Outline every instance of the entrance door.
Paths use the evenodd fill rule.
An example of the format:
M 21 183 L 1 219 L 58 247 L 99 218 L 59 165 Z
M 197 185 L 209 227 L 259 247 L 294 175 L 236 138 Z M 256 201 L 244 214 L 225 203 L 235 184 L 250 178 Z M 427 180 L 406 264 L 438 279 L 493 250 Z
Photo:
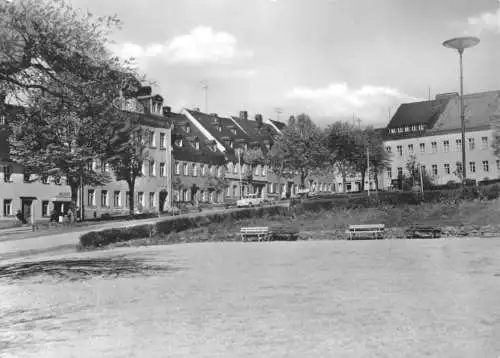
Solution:
M 28 223 L 26 222 L 30 222 L 31 216 L 31 211 L 33 199 L 21 199 L 21 202 L 23 222 Z
M 163 212 L 167 196 L 167 191 L 163 190 L 159 192 L 159 208 L 160 212 Z

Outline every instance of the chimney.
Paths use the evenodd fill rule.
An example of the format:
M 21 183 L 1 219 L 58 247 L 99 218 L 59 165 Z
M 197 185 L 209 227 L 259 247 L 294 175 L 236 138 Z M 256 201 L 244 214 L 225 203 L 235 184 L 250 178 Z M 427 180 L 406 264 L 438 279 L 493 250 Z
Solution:
M 248 112 L 246 111 L 240 111 L 240 119 L 244 120 L 248 120 Z
M 193 111 L 200 112 L 200 108 L 196 106 L 194 108 L 193 106 Z
M 263 123 L 263 118 L 261 114 L 256 114 L 255 116 L 255 120 L 257 123 L 259 128 L 262 127 Z
M 164 106 L 163 109 L 163 115 L 166 116 L 171 113 L 171 107 L 169 106 Z
M 213 117 L 218 117 L 217 113 L 210 113 L 210 116 Z

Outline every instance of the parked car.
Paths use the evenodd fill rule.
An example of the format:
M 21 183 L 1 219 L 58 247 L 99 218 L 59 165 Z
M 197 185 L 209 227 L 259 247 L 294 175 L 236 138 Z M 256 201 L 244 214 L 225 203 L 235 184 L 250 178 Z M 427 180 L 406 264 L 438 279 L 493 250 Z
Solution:
M 263 204 L 264 199 L 257 196 L 257 194 L 248 194 L 247 197 L 241 199 L 237 201 L 236 205 L 238 206 L 236 207 L 248 207 L 259 206 Z

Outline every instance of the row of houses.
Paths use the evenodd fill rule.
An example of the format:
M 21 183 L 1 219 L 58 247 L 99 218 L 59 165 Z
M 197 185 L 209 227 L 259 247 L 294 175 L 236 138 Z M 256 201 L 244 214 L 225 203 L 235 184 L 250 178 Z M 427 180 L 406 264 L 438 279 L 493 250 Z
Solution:
M 223 116 L 216 113 L 204 113 L 197 109 L 184 109 L 179 113 L 174 113 L 161 96 L 153 93 L 150 87 L 143 87 L 137 94 L 137 98 L 122 102 L 124 118 L 135 116 L 150 134 L 147 139 L 149 159 L 143 163 L 142 175 L 136 182 L 134 205 L 136 212 L 163 212 L 180 203 L 218 203 L 233 202 L 251 192 L 264 197 L 294 196 L 299 188 L 300 178 L 284 179 L 264 165 L 251 166 L 241 161 L 238 152 L 253 148 L 270 149 L 276 136 L 280 134 L 286 124 L 264 118 L 259 113 L 250 119 L 246 111 L 241 111 L 238 116 Z M 461 161 L 461 142 L 458 94 L 437 95 L 433 100 L 402 104 L 384 129 L 380 128 L 384 137 L 384 146 L 392 162 L 374 178 L 366 179 L 365 190 L 390 189 L 398 177 L 406 173 L 407 161 L 414 160 L 433 177 L 436 185 L 458 180 L 457 163 Z M 32 215 L 37 219 L 48 217 L 52 210 L 66 212 L 71 199 L 70 189 L 61 178 L 32 180 L 21 166 L 9 161 L 6 126 L 8 114 L 5 104 L 0 120 L 0 196 L 2 203 L 0 218 L 10 218 L 20 209 L 26 217 Z M 500 159 L 495 156 L 491 146 L 495 137 L 495 128 L 492 119 L 499 107 L 500 90 L 465 95 L 467 137 L 467 178 L 480 180 L 500 177 Z M 79 198 L 83 203 L 85 217 L 99 217 L 103 215 L 120 215 L 129 212 L 128 187 L 124 181 L 111 180 L 108 184 L 97 187 L 85 187 Z M 361 187 L 360 174 L 350 176 L 344 186 L 340 175 L 326 169 L 307 178 L 306 185 L 311 190 L 325 192 L 344 192 L 359 191 Z M 95 170 L 110 170 L 105 164 L 94 163 Z

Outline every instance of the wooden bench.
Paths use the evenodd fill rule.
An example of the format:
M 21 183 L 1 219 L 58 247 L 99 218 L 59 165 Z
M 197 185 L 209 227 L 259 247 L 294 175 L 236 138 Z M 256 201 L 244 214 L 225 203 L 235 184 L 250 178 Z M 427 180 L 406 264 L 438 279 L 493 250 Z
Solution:
M 384 234 L 385 230 L 385 224 L 368 224 L 366 225 L 350 225 L 348 230 L 345 232 L 349 234 L 349 238 L 351 240 L 357 236 L 363 236 L 378 239 L 383 239 Z
M 299 235 L 299 228 L 297 227 L 291 226 L 287 225 L 289 226 L 273 226 L 270 230 L 270 239 L 273 241 L 294 241 L 298 239 Z
M 250 238 L 257 238 L 257 241 L 268 240 L 269 238 L 270 232 L 268 227 L 242 227 L 240 230 L 241 238 L 242 236 L 242 241 L 250 241 Z
M 411 226 L 406 230 L 406 237 L 411 239 L 416 238 L 440 238 L 442 233 L 442 229 L 437 227 L 426 225 L 415 224 Z

